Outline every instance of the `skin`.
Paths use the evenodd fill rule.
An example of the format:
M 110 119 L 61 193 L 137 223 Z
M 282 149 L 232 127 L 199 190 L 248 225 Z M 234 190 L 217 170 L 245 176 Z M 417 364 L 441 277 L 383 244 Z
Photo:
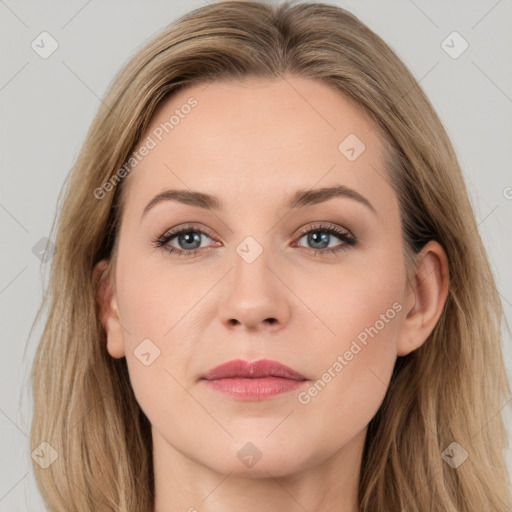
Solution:
M 283 79 L 203 84 L 178 92 L 159 107 L 143 140 L 193 95 L 199 103 L 134 169 L 127 179 L 126 200 L 121 222 L 113 279 L 102 282 L 98 292 L 109 355 L 126 358 L 136 399 L 152 424 L 156 496 L 155 511 L 336 511 L 355 512 L 359 469 L 367 426 L 384 398 L 396 359 L 420 347 L 435 327 L 447 295 L 448 271 L 446 256 L 440 245 L 431 241 L 418 256 L 412 279 L 407 280 L 397 196 L 385 178 L 382 163 L 383 148 L 378 134 L 360 109 L 340 93 L 317 81 L 290 77 Z M 236 358 L 251 360 L 265 358 L 280 361 L 308 377 L 302 389 L 258 401 L 240 401 L 207 388 L 199 378 L 202 372 Z M 306 404 L 298 402 L 298 394 L 317 382 L 364 329 L 373 325 L 396 302 L 402 309 Z M 194 257 L 178 257 L 152 245 L 152 240 L 186 222 L 210 233 L 201 236 L 201 251 Z M 331 256 L 314 255 L 315 244 L 298 230 L 321 222 L 350 231 L 359 242 Z M 376 213 L 352 198 L 340 197 L 291 211 L 283 205 L 295 190 L 325 187 L 339 184 L 352 188 L 372 203 Z M 219 196 L 225 207 L 219 212 L 170 201 L 160 202 L 140 219 L 145 206 L 157 194 L 168 188 L 191 189 Z M 338 150 L 339 143 L 353 132 L 367 147 L 353 162 Z M 250 264 L 235 251 L 247 236 L 253 236 L 264 252 Z M 143 365 L 133 352 L 148 337 L 161 352 L 149 366 Z M 248 468 L 236 455 L 250 441 L 262 455 L 254 466 Z M 189 252 L 190 242 L 176 237 L 168 244 Z M 334 235 L 328 235 L 329 248 L 345 244 Z M 95 267 L 97 279 L 106 266 L 106 259 Z

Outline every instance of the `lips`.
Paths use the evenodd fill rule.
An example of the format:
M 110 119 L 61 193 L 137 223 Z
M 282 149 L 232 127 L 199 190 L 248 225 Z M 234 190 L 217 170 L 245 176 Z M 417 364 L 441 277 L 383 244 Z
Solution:
M 234 378 L 261 379 L 261 378 L 274 377 L 297 381 L 302 381 L 307 380 L 306 377 L 291 368 L 276 361 L 268 360 L 264 359 L 252 362 L 236 359 L 222 364 L 208 371 L 201 375 L 201 379 L 208 380 L 214 380 Z
M 271 399 L 279 395 L 292 392 L 305 385 L 307 379 L 302 375 L 291 368 L 276 361 L 262 360 L 250 362 L 238 359 L 220 365 L 204 373 L 200 379 L 209 390 L 217 392 L 236 400 L 258 402 Z

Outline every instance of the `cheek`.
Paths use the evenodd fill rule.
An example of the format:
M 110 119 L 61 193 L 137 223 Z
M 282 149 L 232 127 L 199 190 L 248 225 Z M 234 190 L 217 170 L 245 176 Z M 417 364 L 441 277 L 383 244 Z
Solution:
M 132 388 L 138 403 L 152 424 L 179 426 L 179 415 L 170 414 L 170 403 L 173 410 L 184 410 L 190 406 L 190 399 L 185 389 L 191 385 L 183 377 L 190 373 L 191 349 L 194 345 L 192 335 L 187 329 L 188 314 L 193 304 L 183 293 L 182 283 L 172 282 L 170 271 L 165 275 L 161 268 L 146 268 L 140 262 L 138 267 L 132 266 L 132 271 L 123 275 L 120 268 L 119 276 L 121 284 L 118 288 L 121 317 L 126 324 L 125 339 L 125 352 Z M 198 295 L 196 290 L 195 303 Z
M 337 316 L 331 315 L 327 320 L 333 326 L 338 336 L 331 336 L 331 341 L 318 345 L 310 360 L 317 371 L 311 384 L 296 396 L 296 409 L 301 427 L 311 433 L 311 443 L 320 447 L 320 452 L 327 457 L 332 449 L 332 445 L 342 446 L 364 429 L 377 412 L 386 394 L 396 359 L 396 341 L 402 320 L 403 310 L 399 301 L 393 302 L 394 294 L 387 296 L 377 293 L 384 290 L 373 289 L 375 293 L 371 294 L 360 290 L 358 296 L 348 295 L 339 296 L 339 303 L 344 303 L 347 309 L 339 311 Z
M 405 270 L 401 260 L 397 260 L 396 253 L 390 254 L 382 253 L 372 261 L 367 261 L 360 267 L 345 268 L 319 277 L 310 283 L 308 303 L 321 319 L 323 326 L 315 321 L 316 329 L 322 329 L 322 336 L 317 335 L 313 351 L 309 351 L 311 364 L 316 370 L 314 377 L 316 381 L 297 398 L 304 410 L 305 421 L 312 421 L 320 415 L 325 415 L 324 435 L 340 434 L 340 425 L 349 430 L 348 435 L 354 434 L 365 426 L 375 414 L 386 393 L 396 359 L 396 345 L 404 317 L 403 292 L 405 285 Z M 305 326 L 306 331 L 313 337 L 313 331 Z
M 158 405 L 160 399 L 168 400 L 170 394 L 176 392 L 177 385 L 172 376 L 175 372 L 174 368 L 184 368 L 188 366 L 187 335 L 183 336 L 181 318 L 186 320 L 187 302 L 183 297 L 182 283 L 174 282 L 170 272 L 166 273 L 163 265 L 157 268 L 150 264 L 150 258 L 134 252 L 125 251 L 118 259 L 116 280 L 117 284 L 117 297 L 124 336 L 125 354 L 131 382 L 137 400 L 144 411 L 152 420 L 158 417 L 162 410 Z M 181 376 L 176 375 L 179 381 Z
M 342 354 L 351 347 L 353 341 L 357 341 L 362 348 L 359 360 L 364 359 L 374 352 L 378 357 L 384 351 L 392 349 L 401 326 L 406 277 L 403 262 L 389 251 L 390 254 L 383 253 L 364 258 L 357 262 L 317 269 L 305 275 L 313 276 L 305 279 L 303 275 L 297 276 L 292 289 L 307 307 L 304 311 L 303 327 L 312 337 L 317 331 L 316 340 L 325 340 L 314 348 L 329 357 L 333 354 Z
M 201 280 L 193 273 L 186 270 L 173 269 L 171 262 L 166 262 L 164 258 L 158 258 L 154 255 L 133 254 L 119 259 L 118 284 L 117 291 L 121 317 L 125 319 L 126 324 L 134 339 L 145 337 L 168 341 L 174 330 L 179 329 L 179 323 L 198 302 L 206 290 L 206 286 L 201 286 Z M 188 276 L 186 280 L 182 279 L 184 275 Z

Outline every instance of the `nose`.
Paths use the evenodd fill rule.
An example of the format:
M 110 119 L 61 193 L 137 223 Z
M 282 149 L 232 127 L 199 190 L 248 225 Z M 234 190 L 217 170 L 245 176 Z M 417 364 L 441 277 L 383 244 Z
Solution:
M 289 290 L 285 284 L 286 276 L 281 274 L 279 268 L 269 268 L 265 250 L 261 255 L 250 264 L 236 254 L 234 261 L 234 267 L 225 280 L 224 284 L 226 292 L 219 306 L 219 312 L 220 318 L 225 327 L 230 330 L 238 329 L 250 332 L 267 331 L 276 331 L 281 329 L 288 323 L 290 316 Z

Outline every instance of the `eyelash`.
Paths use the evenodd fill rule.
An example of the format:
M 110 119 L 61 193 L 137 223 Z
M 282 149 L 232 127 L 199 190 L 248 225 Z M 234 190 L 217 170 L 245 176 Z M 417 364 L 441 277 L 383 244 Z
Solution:
M 340 251 L 344 251 L 357 244 L 357 239 L 347 231 L 341 229 L 331 225 L 320 224 L 312 226 L 307 229 L 300 232 L 299 241 L 303 236 L 313 232 L 322 232 L 337 236 L 345 244 L 331 248 L 317 249 L 301 247 L 316 256 L 325 256 L 332 255 Z M 167 245 L 170 240 L 183 233 L 194 233 L 203 234 L 213 239 L 207 232 L 192 226 L 185 226 L 177 230 L 165 233 L 152 241 L 153 246 L 162 249 L 171 254 L 176 254 L 180 257 L 194 257 L 200 250 L 209 248 L 199 248 L 188 250 L 178 249 Z

